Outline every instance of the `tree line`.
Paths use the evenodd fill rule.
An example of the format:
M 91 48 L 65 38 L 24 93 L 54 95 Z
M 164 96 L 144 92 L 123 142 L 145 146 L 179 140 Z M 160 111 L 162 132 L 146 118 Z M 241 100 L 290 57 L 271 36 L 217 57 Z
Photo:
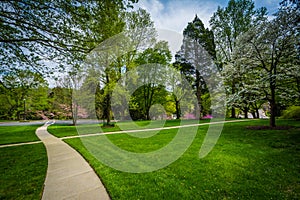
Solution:
M 168 115 L 179 119 L 189 114 L 200 119 L 211 114 L 211 103 L 212 95 L 206 82 L 206 73 L 218 73 L 222 75 L 226 91 L 227 113 L 228 117 L 237 118 L 237 111 L 243 112 L 246 118 L 249 112 L 259 118 L 259 108 L 268 107 L 270 111 L 270 125 L 275 126 L 275 117 L 280 115 L 283 110 L 293 105 L 299 105 L 300 93 L 299 55 L 299 1 L 281 1 L 279 9 L 270 20 L 266 8 L 256 9 L 253 0 L 229 0 L 227 6 L 223 8 L 219 7 L 210 19 L 210 28 L 205 28 L 200 18 L 196 15 L 193 21 L 189 23 L 183 32 L 184 39 L 180 50 L 176 54 L 174 63 L 167 42 L 156 40 L 157 33 L 149 13 L 142 9 L 130 10 L 136 1 L 51 1 L 1 1 L 1 33 L 0 38 L 1 50 L 1 86 L 1 104 L 0 117 L 4 119 L 41 118 L 45 117 L 62 118 L 72 118 L 75 124 L 77 117 L 88 117 L 95 110 L 98 119 L 106 119 L 106 123 L 110 124 L 113 118 L 130 115 L 134 120 L 151 119 L 151 113 L 162 113 L 163 108 Z M 140 65 L 145 65 L 151 72 L 168 76 L 168 86 L 146 82 L 126 97 L 121 96 L 112 102 L 112 96 L 118 82 L 129 72 L 136 75 L 125 83 L 133 85 L 146 80 L 147 76 L 135 71 Z M 98 55 L 97 46 L 103 42 L 109 47 L 107 40 L 119 34 L 131 39 L 132 50 L 111 58 L 116 53 L 107 51 Z M 94 92 L 95 107 L 82 109 L 71 98 L 80 85 L 80 90 Z M 159 64 L 176 70 L 188 83 L 193 90 L 192 94 L 185 94 L 185 90 L 175 91 L 179 84 L 172 81 L 174 71 L 162 68 L 156 69 L 151 63 Z M 104 56 L 103 63 L 90 63 L 89 72 L 82 76 L 83 64 L 90 55 Z M 48 76 L 56 79 L 56 86 L 50 88 L 45 79 Z M 217 71 L 210 71 L 206 56 L 213 62 Z M 195 95 L 196 102 L 183 100 L 182 96 Z M 127 114 L 122 107 L 127 97 L 129 104 Z M 44 63 L 45 59 L 57 63 L 51 67 Z M 121 87 L 117 94 L 125 94 Z M 57 77 L 57 74 L 63 72 L 65 76 Z M 160 103 L 162 107 L 152 106 Z M 101 71 L 95 69 L 96 64 Z M 99 79 L 95 81 L 95 73 Z M 120 45 L 126 45 L 119 41 Z

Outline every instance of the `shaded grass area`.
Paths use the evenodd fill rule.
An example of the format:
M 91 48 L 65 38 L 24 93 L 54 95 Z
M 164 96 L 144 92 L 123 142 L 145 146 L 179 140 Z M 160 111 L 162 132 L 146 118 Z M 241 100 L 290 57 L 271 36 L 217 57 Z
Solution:
M 26 125 L 24 126 L 0 126 L 0 144 L 4 144 L 19 143 L 28 142 L 37 141 L 39 140 L 35 133 L 35 130 L 42 125 Z
M 17 121 L 10 120 L 6 120 L 0 119 L 0 123 L 3 122 L 15 122 Z
M 1 170 L 0 179 L 0 199 L 9 199 L 13 200 L 20 199 L 41 199 L 43 187 L 43 184 L 45 179 L 47 167 L 47 156 L 45 148 L 42 144 L 35 144 L 33 145 L 27 145 L 14 147 L 0 148 L 0 172 Z
M 53 135 L 59 138 L 69 136 L 74 136 L 78 135 L 77 128 L 76 126 L 68 124 L 62 124 L 56 123 L 47 127 L 47 131 Z M 88 134 L 99 133 L 100 127 L 100 125 L 98 124 L 93 124 L 89 125 L 77 125 L 82 129 L 84 129 L 86 134 Z M 113 128 L 115 128 L 114 126 Z
M 125 130 L 149 129 L 153 128 L 168 127 L 175 126 L 179 126 L 181 122 L 180 120 L 167 120 L 162 125 L 162 121 L 135 121 L 133 125 L 127 122 L 122 122 L 114 123 L 115 127 L 103 127 L 102 124 L 91 124 L 87 125 L 85 124 L 74 126 L 70 124 L 61 124 L 58 122 L 52 125 L 47 128 L 48 132 L 59 138 L 69 136 L 74 136 L 78 135 L 78 131 L 76 130 L 79 130 L 80 134 L 90 134 L 104 132 L 113 132 Z M 200 122 L 197 120 L 186 120 L 185 124 L 206 123 L 210 122 L 210 120 L 201 120 Z
M 91 165 L 101 178 L 107 189 L 112 199 L 300 199 L 300 126 L 299 121 L 291 121 L 277 120 L 278 125 L 291 126 L 295 127 L 288 130 L 250 130 L 245 127 L 255 125 L 259 126 L 268 125 L 269 120 L 260 120 L 258 121 L 240 122 L 225 124 L 222 134 L 217 144 L 209 155 L 202 159 L 199 159 L 199 150 L 203 141 L 208 126 L 202 126 L 198 128 L 198 133 L 195 139 L 183 156 L 169 166 L 154 172 L 137 174 L 121 172 L 104 165 L 95 158 L 82 144 L 81 139 L 68 139 L 65 141 L 80 152 Z M 123 149 L 134 152 L 146 152 L 155 150 L 167 144 L 174 138 L 177 129 L 162 131 L 153 137 L 145 139 L 137 138 L 133 138 L 125 134 L 110 135 L 106 136 L 116 145 Z M 98 137 L 107 137 L 105 136 L 95 136 Z

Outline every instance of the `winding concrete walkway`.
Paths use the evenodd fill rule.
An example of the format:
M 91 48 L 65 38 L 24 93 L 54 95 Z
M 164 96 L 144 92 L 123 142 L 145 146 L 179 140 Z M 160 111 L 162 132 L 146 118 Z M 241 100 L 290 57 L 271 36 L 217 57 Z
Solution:
M 87 199 L 95 200 L 99 199 L 103 200 L 110 199 L 104 187 L 99 178 L 87 162 L 83 159 L 81 155 L 72 148 L 65 143 L 60 139 L 55 137 L 47 132 L 47 127 L 51 124 L 47 123 L 36 130 L 36 134 L 44 144 L 47 150 L 48 160 L 48 166 L 46 178 L 44 185 L 44 190 L 42 198 L 44 200 L 60 200 L 64 199 L 81 200 L 89 200 Z

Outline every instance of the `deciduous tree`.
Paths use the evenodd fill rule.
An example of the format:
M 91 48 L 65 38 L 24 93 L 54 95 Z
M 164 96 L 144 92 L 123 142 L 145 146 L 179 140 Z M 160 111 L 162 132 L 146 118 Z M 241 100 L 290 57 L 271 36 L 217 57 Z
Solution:
M 234 50 L 236 45 L 236 41 L 239 35 L 246 32 L 253 26 L 255 26 L 266 18 L 266 8 L 255 9 L 254 1 L 250 0 L 230 0 L 225 8 L 218 7 L 217 11 L 213 15 L 211 18 L 210 23 L 215 39 L 217 55 L 217 63 L 220 68 L 223 68 L 225 64 L 234 65 L 234 61 L 232 58 L 232 54 Z M 237 81 L 233 76 L 232 79 L 226 81 L 230 88 L 230 94 L 235 94 L 236 90 L 235 86 Z M 232 118 L 236 117 L 235 109 L 233 106 L 231 109 L 231 116 Z
M 256 71 L 260 76 L 261 85 L 265 86 L 260 88 L 265 95 L 265 99 L 269 102 L 271 111 L 270 126 L 275 127 L 275 118 L 278 104 L 278 98 L 284 94 L 286 100 L 300 95 L 295 92 L 290 92 L 290 88 L 285 82 L 293 78 L 289 75 L 296 72 L 294 66 L 295 62 L 299 57 L 299 52 L 298 43 L 300 39 L 299 36 L 299 11 L 295 10 L 284 10 L 279 11 L 274 19 L 270 21 L 267 21 L 258 26 L 252 28 L 239 38 L 237 51 L 239 56 L 239 60 L 244 63 L 247 71 Z

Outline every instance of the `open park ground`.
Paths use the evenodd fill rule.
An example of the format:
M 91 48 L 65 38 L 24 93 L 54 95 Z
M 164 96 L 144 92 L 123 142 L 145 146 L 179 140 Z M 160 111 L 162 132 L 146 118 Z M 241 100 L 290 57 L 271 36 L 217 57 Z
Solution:
M 112 199 L 300 199 L 300 121 L 288 120 L 278 120 L 278 126 L 291 126 L 286 130 L 254 130 L 246 127 L 253 126 L 268 126 L 269 120 L 251 120 L 225 124 L 221 135 L 214 149 L 203 159 L 199 159 L 199 151 L 209 125 L 199 126 L 197 134 L 192 144 L 179 159 L 165 168 L 149 173 L 127 173 L 118 171 L 102 164 L 86 149 L 79 138 L 62 139 L 79 152 L 88 162 L 99 176 Z M 1 157 L 0 168 L 1 172 L 0 185 L 0 199 L 40 199 L 43 191 L 43 184 L 45 179 L 47 167 L 47 153 L 42 143 L 0 148 Z M 161 148 L 172 140 L 176 133 L 177 129 L 170 129 L 161 131 L 153 137 L 145 139 L 135 138 L 126 134 L 113 134 L 105 136 L 93 136 L 96 137 L 107 137 L 116 145 L 123 149 L 134 152 L 149 152 Z M 29 125 L 25 126 L 0 126 L 0 145 L 38 141 L 35 132 L 39 125 Z M 77 135 L 76 127 L 57 123 L 48 127 L 48 131 L 55 136 L 60 138 Z M 165 122 L 165 126 L 175 126 L 180 123 L 175 120 Z M 118 126 L 110 128 L 105 128 L 105 132 L 119 131 Z M 140 126 L 149 123 L 141 121 Z

